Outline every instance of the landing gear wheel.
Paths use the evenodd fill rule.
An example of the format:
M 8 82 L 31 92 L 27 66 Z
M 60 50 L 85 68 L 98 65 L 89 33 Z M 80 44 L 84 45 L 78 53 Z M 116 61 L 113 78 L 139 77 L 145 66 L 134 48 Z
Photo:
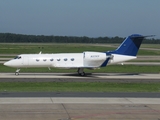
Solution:
M 18 76 L 19 74 L 19 72 L 15 72 L 15 75 Z
M 17 69 L 15 73 L 16 76 L 20 75 L 19 74 L 20 69 Z
M 85 72 L 83 72 L 79 74 L 82 76 L 85 76 Z

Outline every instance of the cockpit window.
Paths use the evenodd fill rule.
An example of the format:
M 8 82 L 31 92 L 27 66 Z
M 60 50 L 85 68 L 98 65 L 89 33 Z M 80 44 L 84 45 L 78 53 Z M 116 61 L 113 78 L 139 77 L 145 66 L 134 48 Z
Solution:
M 17 56 L 13 59 L 18 59 L 18 56 Z
M 13 59 L 21 59 L 21 56 L 17 56 Z

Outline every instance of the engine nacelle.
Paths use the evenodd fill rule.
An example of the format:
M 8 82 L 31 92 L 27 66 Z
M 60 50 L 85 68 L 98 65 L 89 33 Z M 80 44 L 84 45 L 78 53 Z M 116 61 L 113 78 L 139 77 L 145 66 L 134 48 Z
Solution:
M 100 67 L 106 60 L 109 56 L 106 56 L 106 53 L 96 52 L 83 52 L 83 63 L 85 67 Z

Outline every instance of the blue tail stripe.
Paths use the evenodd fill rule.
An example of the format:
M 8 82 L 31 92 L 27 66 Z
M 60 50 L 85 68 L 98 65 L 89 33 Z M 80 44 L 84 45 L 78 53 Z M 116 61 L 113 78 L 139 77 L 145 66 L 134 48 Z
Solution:
M 106 66 L 110 59 L 110 57 L 108 57 L 104 62 L 105 63 L 101 63 L 103 64 L 99 67 L 106 67 Z

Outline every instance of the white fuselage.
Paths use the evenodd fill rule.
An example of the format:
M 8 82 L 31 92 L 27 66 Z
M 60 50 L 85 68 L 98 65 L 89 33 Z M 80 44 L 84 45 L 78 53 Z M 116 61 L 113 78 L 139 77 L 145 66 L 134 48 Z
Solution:
M 116 54 L 112 54 L 112 58 L 111 56 L 107 56 L 106 53 L 98 52 L 84 52 L 82 53 L 70 53 L 52 54 L 22 54 L 11 60 L 5 63 L 6 67 L 7 66 L 18 68 L 38 67 L 49 67 L 66 68 L 98 68 L 103 66 L 101 66 L 109 57 L 110 59 L 106 65 L 111 64 L 123 62 L 129 60 L 137 58 L 134 56 L 129 56 Z

